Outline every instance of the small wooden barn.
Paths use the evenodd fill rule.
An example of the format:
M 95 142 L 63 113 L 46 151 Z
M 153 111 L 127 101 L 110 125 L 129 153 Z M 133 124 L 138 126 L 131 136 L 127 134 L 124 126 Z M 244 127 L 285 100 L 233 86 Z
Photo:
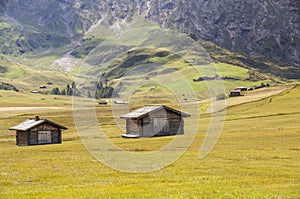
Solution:
M 236 87 L 235 90 L 246 91 L 248 91 L 248 88 L 244 86 L 239 86 L 241 87 Z
M 39 145 L 46 144 L 60 144 L 62 141 L 62 130 L 66 130 L 67 128 L 49 120 L 43 119 L 41 120 L 38 115 L 33 119 L 28 119 L 25 121 L 15 126 L 10 128 L 9 130 L 16 130 L 16 145 L 21 146 Z
M 190 117 L 190 115 L 171 108 L 166 106 L 146 106 L 141 108 L 120 117 L 123 119 L 126 119 L 126 133 L 121 136 L 127 138 L 143 137 L 166 136 L 173 135 L 177 135 L 184 134 L 184 118 Z
M 232 97 L 241 96 L 241 90 L 230 90 L 229 93 L 229 97 Z
M 107 101 L 103 100 L 101 101 L 99 101 L 98 104 L 101 105 L 107 105 L 109 103 Z

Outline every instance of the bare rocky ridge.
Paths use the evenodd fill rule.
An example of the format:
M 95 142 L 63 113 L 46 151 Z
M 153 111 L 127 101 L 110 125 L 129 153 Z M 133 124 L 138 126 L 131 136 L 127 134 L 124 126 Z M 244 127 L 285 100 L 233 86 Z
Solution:
M 240 52 L 250 56 L 264 56 L 285 65 L 291 65 L 300 67 L 300 2 L 296 0 L 255 0 L 251 1 L 237 0 L 152 0 L 145 1 L 139 0 L 135 1 L 127 0 L 97 0 L 93 1 L 81 0 L 72 1 L 62 0 L 42 1 L 28 0 L 13 0 L 9 1 L 0 1 L 0 24 L 2 21 L 0 41 L 1 46 L 0 51 L 6 54 L 17 54 L 63 46 L 79 38 L 102 19 L 107 23 L 113 25 L 117 19 L 131 21 L 136 13 L 140 14 L 147 20 L 158 24 L 162 27 L 174 29 L 188 34 L 195 39 L 204 39 L 215 43 L 230 50 Z

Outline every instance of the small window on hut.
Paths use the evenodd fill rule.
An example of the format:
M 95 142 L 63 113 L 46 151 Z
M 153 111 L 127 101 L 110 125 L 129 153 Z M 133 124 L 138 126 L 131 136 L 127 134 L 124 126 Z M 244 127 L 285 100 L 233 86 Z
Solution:
M 51 143 L 51 131 L 39 131 L 38 134 L 38 144 L 47 144 Z

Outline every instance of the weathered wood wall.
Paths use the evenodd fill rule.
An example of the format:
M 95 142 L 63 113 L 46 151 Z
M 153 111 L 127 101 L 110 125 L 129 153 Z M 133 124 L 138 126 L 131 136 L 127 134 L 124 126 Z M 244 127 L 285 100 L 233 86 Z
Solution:
M 28 146 L 29 132 L 19 131 L 17 131 L 16 134 L 16 144 L 19 146 Z
M 175 113 L 167 110 L 162 110 L 155 112 L 148 115 L 140 119 L 127 119 L 126 122 L 126 130 L 127 134 L 138 134 L 143 137 L 164 136 L 182 134 L 184 134 L 184 123 L 183 119 L 180 114 Z M 155 130 L 154 125 L 154 118 L 158 118 L 167 119 L 169 123 L 168 126 L 168 131 L 167 133 L 164 128 L 160 131 Z
M 39 145 L 38 140 L 38 132 L 41 131 L 51 131 L 51 144 L 58 144 L 62 142 L 62 137 L 61 130 L 55 126 L 54 125 L 45 123 L 46 124 L 43 124 L 31 129 L 30 131 L 17 131 L 16 134 L 16 144 L 19 146 Z
M 126 119 L 126 130 L 127 134 L 138 134 L 142 133 L 141 124 L 140 120 L 136 119 Z
M 182 119 L 173 119 L 171 120 L 170 121 L 170 135 L 180 135 L 184 134 L 184 120 Z

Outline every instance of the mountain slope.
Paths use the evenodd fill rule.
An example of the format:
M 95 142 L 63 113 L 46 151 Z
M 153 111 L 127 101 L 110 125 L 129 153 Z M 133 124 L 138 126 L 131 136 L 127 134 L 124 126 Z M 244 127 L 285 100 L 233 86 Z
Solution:
M 263 56 L 277 61 L 282 65 L 300 66 L 299 56 L 300 50 L 299 1 L 294 0 L 280 1 L 276 0 L 260 1 L 256 0 L 251 2 L 240 0 L 217 1 L 195 0 L 172 0 L 164 1 L 160 0 L 138 1 L 125 0 L 121 1 L 109 0 L 97 0 L 93 1 L 81 0 L 69 2 L 64 0 L 43 1 L 23 0 L 13 0 L 11 1 L 2 1 L 0 6 L 2 11 L 0 30 L 2 37 L 0 37 L 1 47 L 0 51 L 7 54 L 20 54 L 32 51 L 53 48 L 71 43 L 90 30 L 90 28 L 101 22 L 113 26 L 116 21 L 130 22 L 136 14 L 141 15 L 149 21 L 156 23 L 165 28 L 170 28 L 190 34 L 191 38 L 208 40 L 228 49 L 252 56 Z M 10 33 L 15 37 L 10 37 Z
M 70 84 L 73 80 L 71 76 L 66 74 L 61 73 L 57 71 L 51 70 L 41 70 L 33 69 L 14 60 L 9 58 L 10 57 L 0 55 L 0 85 L 3 84 L 8 85 L 11 87 L 15 87 L 18 91 L 23 92 L 28 92 L 34 90 L 38 90 L 42 92 L 49 91 L 56 86 L 61 88 L 66 86 L 66 84 Z M 48 89 L 42 89 L 38 88 L 42 85 L 47 85 L 47 88 Z M 46 84 L 51 81 L 53 85 L 48 85 Z M 14 90 L 12 89 L 6 89 L 0 88 L 4 90 Z

